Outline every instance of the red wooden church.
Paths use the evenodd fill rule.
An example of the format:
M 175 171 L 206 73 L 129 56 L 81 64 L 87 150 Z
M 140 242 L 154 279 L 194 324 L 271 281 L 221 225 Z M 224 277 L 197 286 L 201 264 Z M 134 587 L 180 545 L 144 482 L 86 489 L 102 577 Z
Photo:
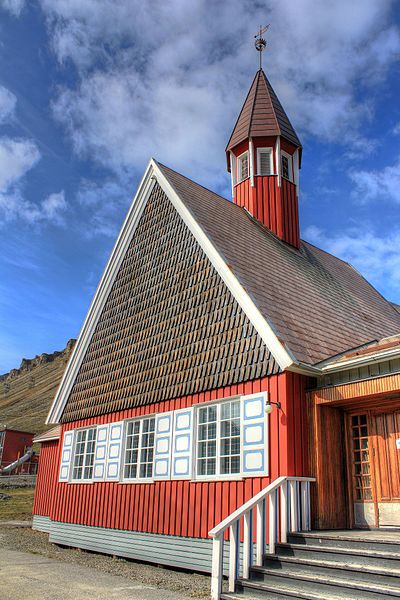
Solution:
M 400 332 L 400 313 L 348 264 L 300 239 L 298 201 L 302 145 L 263 70 L 257 71 L 225 151 L 232 180 L 233 203 L 152 159 L 144 174 L 95 295 L 47 420 L 59 427 L 43 439 L 34 509 L 34 528 L 49 532 L 51 542 L 213 573 L 213 598 L 220 598 L 222 569 L 229 574 L 230 591 L 263 590 L 267 597 L 328 598 L 332 586 L 343 587 L 344 576 L 335 579 L 335 555 L 331 560 L 332 573 L 319 575 L 325 590 L 322 595 L 299 595 L 289 565 L 304 563 L 305 545 L 324 546 L 327 553 L 339 541 L 327 537 L 314 543 L 310 529 L 340 529 L 400 525 L 399 458 L 400 454 L 399 401 L 400 345 L 397 337 L 381 341 Z M 353 583 L 363 570 L 355 567 L 350 574 L 346 598 L 377 597 L 369 588 L 390 546 L 394 567 L 381 580 L 400 572 L 400 549 L 393 540 L 375 549 L 376 560 L 361 583 Z M 368 558 L 366 547 L 357 547 L 357 561 L 364 554 Z M 316 584 L 303 573 L 302 587 Z M 371 451 L 380 442 L 378 454 Z

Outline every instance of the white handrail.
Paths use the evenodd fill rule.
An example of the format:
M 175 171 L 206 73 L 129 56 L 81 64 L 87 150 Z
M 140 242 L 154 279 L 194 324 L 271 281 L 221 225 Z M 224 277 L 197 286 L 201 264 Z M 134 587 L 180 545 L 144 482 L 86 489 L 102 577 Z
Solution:
M 254 536 L 256 552 L 255 564 L 261 567 L 266 548 L 266 499 L 269 498 L 268 507 L 269 516 L 268 523 L 268 554 L 274 554 L 276 542 L 286 543 L 288 531 L 310 530 L 310 496 L 309 491 L 310 483 L 315 481 L 315 478 L 307 477 L 281 476 L 272 482 L 213 528 L 208 534 L 213 538 L 211 594 L 213 600 L 219 600 L 222 590 L 224 541 L 225 533 L 229 529 L 229 592 L 235 592 L 235 583 L 239 575 L 240 523 L 243 518 L 242 578 L 248 578 L 250 568 L 253 563 L 253 550 Z M 253 534 L 254 509 L 256 509 L 256 520 L 255 537 Z

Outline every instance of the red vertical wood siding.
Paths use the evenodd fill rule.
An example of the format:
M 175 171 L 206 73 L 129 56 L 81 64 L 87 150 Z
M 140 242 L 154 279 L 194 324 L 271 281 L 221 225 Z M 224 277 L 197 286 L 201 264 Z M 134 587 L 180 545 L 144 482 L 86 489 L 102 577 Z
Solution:
M 281 239 L 298 248 L 300 244 L 300 238 L 298 208 L 298 201 L 296 187 L 292 182 L 282 178 L 281 183 L 281 187 L 278 186 L 278 180 L 277 176 L 254 176 L 254 186 L 251 186 L 251 180 L 249 178 L 236 185 L 234 189 L 234 202 L 240 206 L 245 207 L 255 218 L 261 222 L 272 231 Z
M 60 445 L 43 444 L 33 513 L 49 516 L 52 520 L 96 526 L 182 536 L 207 538 L 209 530 L 278 476 L 283 475 L 305 475 L 306 456 L 305 405 L 304 401 L 305 377 L 291 373 L 283 373 L 271 377 L 162 403 L 83 420 L 63 425 L 63 432 L 78 427 L 130 418 L 143 414 L 168 411 L 202 402 L 239 395 L 268 391 L 273 402 L 281 401 L 282 410 L 273 409 L 269 422 L 269 476 L 242 479 L 237 481 L 163 481 L 151 483 L 124 484 L 115 482 L 73 484 L 57 482 L 60 456 Z
M 34 515 L 49 516 L 54 508 L 54 496 L 55 488 L 58 477 L 59 464 L 60 454 L 59 450 L 60 446 L 58 440 L 56 440 L 42 443 L 41 447 L 35 491 L 33 510 Z

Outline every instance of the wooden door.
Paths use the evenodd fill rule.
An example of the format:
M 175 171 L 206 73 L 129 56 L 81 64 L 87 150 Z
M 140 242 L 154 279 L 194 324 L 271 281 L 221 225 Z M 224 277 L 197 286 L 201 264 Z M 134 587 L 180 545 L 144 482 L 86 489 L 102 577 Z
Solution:
M 376 482 L 376 498 L 378 506 L 379 522 L 379 526 L 400 526 L 400 411 L 394 411 L 396 412 L 376 414 L 372 417 L 373 428 Z

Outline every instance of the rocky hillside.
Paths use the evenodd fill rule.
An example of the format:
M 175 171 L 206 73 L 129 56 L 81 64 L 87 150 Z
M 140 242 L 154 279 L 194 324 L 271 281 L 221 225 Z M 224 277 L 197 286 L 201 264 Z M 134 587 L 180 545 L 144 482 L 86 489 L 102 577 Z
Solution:
M 32 359 L 22 359 L 20 367 L 0 376 L 0 424 L 19 429 L 39 433 L 48 428 L 45 424 L 47 414 L 76 340 L 71 339 L 63 351 L 39 355 Z

